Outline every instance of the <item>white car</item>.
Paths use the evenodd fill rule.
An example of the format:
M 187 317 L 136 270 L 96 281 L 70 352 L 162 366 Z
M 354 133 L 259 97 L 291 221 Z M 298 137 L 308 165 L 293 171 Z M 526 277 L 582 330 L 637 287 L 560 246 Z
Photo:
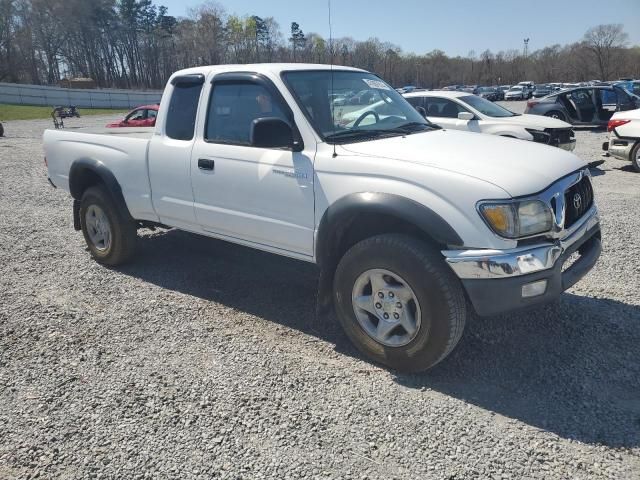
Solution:
M 610 132 L 609 141 L 604 143 L 603 150 L 607 151 L 610 155 L 622 160 L 630 161 L 635 171 L 640 173 L 640 109 L 618 112 L 612 116 L 608 123 L 608 131 Z
M 540 145 L 438 128 L 422 117 L 400 94 L 375 75 L 359 69 L 301 64 L 261 64 L 200 66 L 172 74 L 164 91 L 154 129 L 45 130 L 44 137 L 45 160 L 52 185 L 71 193 L 74 228 L 82 231 L 91 256 L 100 264 L 115 265 L 134 259 L 139 227 L 176 228 L 318 265 L 319 308 L 333 306 L 347 336 L 367 357 L 398 370 L 414 371 L 427 369 L 447 357 L 462 336 L 469 306 L 481 315 L 491 315 L 551 302 L 583 277 L 595 264 L 601 251 L 599 219 L 588 167 L 574 154 Z M 335 93 L 364 90 L 365 94 L 388 102 L 385 118 L 370 109 L 345 126 L 331 101 Z
M 520 85 L 516 85 L 507 90 L 504 95 L 504 101 L 511 100 L 526 100 L 529 95 L 528 88 Z
M 570 124 L 560 120 L 539 115 L 517 114 L 499 105 L 478 96 L 462 92 L 434 91 L 422 91 L 403 95 L 416 108 L 423 109 L 428 120 L 444 128 L 497 135 L 532 141 L 562 148 L 569 151 L 573 151 L 575 147 L 575 140 L 573 128 Z

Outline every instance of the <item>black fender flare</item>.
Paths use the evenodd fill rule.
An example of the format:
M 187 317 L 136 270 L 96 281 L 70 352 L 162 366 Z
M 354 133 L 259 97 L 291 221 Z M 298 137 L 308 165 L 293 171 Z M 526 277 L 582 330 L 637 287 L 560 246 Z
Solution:
M 83 158 L 74 161 L 71 166 L 69 172 L 69 190 L 74 200 L 74 206 L 73 210 L 74 220 L 74 228 L 80 231 L 79 203 L 87 185 L 86 182 L 87 174 L 96 175 L 104 185 L 119 209 L 126 215 L 133 220 L 130 213 L 123 196 L 122 189 L 114 174 L 100 160 L 89 158 Z
M 316 261 L 320 265 L 331 256 L 331 248 L 335 241 L 357 216 L 363 213 L 372 213 L 396 217 L 414 225 L 438 243 L 444 245 L 463 245 L 463 241 L 454 229 L 438 214 L 428 207 L 408 198 L 397 195 L 384 193 L 361 192 L 347 195 L 338 200 L 325 211 L 319 225 L 316 237 Z
M 333 247 L 338 244 L 349 226 L 363 213 L 372 213 L 391 216 L 414 225 L 437 243 L 444 246 L 463 245 L 463 241 L 451 225 L 438 214 L 428 207 L 408 198 L 393 194 L 372 192 L 361 192 L 347 195 L 341 198 L 327 208 L 321 219 L 316 236 L 316 262 L 320 268 L 319 291 L 319 302 L 323 311 L 330 301 L 330 294 L 334 271 L 339 259 Z

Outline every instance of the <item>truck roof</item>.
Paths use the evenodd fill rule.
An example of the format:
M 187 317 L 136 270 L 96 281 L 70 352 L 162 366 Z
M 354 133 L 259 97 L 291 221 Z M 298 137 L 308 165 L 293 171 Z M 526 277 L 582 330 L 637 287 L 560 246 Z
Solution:
M 330 70 L 333 66 L 325 64 L 289 63 L 258 63 L 256 64 L 230 64 L 202 66 L 185 69 L 175 72 L 172 77 L 177 75 L 200 74 L 207 75 L 213 72 L 242 71 L 250 71 L 260 73 L 269 73 L 279 75 L 282 71 L 301 70 Z M 334 65 L 333 69 L 337 71 L 356 71 L 365 72 L 364 70 L 355 68 L 338 65 Z

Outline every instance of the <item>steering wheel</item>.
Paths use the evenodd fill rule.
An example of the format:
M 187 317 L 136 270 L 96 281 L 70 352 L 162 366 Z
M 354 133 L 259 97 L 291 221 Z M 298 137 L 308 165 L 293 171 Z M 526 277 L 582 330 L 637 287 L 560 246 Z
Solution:
M 369 115 L 373 115 L 375 119 L 375 123 L 379 123 L 379 117 L 378 113 L 373 110 L 368 110 L 359 116 L 357 120 L 354 123 L 353 128 L 354 128 L 358 127 L 363 120 Z

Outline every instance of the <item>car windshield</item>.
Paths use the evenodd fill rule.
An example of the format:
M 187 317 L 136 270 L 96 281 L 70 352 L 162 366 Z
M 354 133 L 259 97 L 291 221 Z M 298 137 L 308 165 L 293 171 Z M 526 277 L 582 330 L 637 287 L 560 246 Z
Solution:
M 318 134 L 326 141 L 332 143 L 368 140 L 383 136 L 404 135 L 439 128 L 429 122 L 395 90 L 378 77 L 370 73 L 356 71 L 302 70 L 284 72 L 283 77 L 290 91 Z M 340 102 L 335 101 L 336 95 L 344 98 Z
M 519 86 L 517 86 L 510 88 L 509 92 L 510 91 L 521 91 L 523 87 Z
M 509 117 L 516 116 L 517 114 L 481 97 L 472 95 L 460 97 L 460 100 L 483 114 L 492 117 Z
M 494 90 L 493 88 L 489 87 L 481 87 L 477 90 L 480 92 L 493 92 Z

